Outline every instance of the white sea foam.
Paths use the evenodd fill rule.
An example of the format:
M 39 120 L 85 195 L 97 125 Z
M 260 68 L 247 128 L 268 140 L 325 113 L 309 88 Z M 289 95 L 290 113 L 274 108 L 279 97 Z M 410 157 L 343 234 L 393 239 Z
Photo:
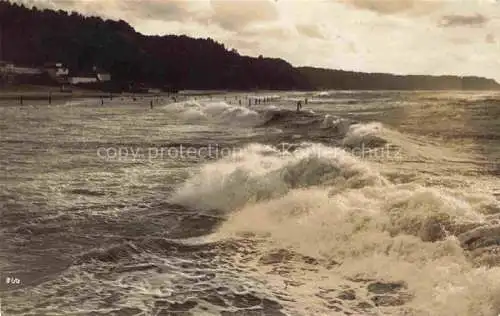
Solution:
M 347 120 L 328 114 L 326 115 L 325 115 L 324 119 L 321 125 L 321 128 L 328 129 L 336 129 L 340 135 L 345 135 L 349 130 L 350 122 Z
M 260 114 L 253 110 L 243 106 L 229 104 L 223 101 L 216 102 L 206 101 L 187 100 L 185 101 L 169 104 L 162 108 L 169 113 L 189 122 L 197 122 L 201 121 L 236 125 L 253 126 L 263 122 Z
M 383 144 L 387 141 L 383 138 L 384 129 L 381 123 L 375 122 L 365 124 L 355 124 L 350 126 L 344 139 L 343 142 L 345 146 L 354 147 L 359 147 L 364 144 L 365 145 L 374 145 Z
M 484 194 L 436 187 L 425 187 L 418 184 L 392 184 L 366 164 L 340 149 L 308 144 L 293 154 L 284 153 L 272 147 L 254 144 L 233 157 L 206 165 L 174 194 L 172 201 L 198 210 L 222 209 L 230 214 L 215 238 L 232 238 L 249 234 L 266 239 L 270 248 L 291 249 L 299 253 L 326 261 L 337 261 L 341 264 L 326 275 L 319 273 L 307 273 L 307 283 L 336 288 L 340 280 L 363 277 L 376 280 L 403 281 L 413 297 L 405 306 L 414 315 L 496 315 L 500 310 L 500 268 L 478 268 L 470 261 L 457 236 L 475 226 L 487 225 L 487 215 L 500 208 L 496 199 Z M 302 298 L 315 295 L 313 286 L 296 293 Z M 304 278 L 304 271 L 300 270 L 297 275 L 290 271 L 292 280 Z M 278 280 L 267 279 L 273 286 L 280 287 Z M 262 268 L 255 258 L 254 263 L 256 271 Z M 269 248 L 261 248 L 261 256 Z
M 174 203 L 181 204 L 192 208 L 205 210 L 216 209 L 231 211 L 248 203 L 282 196 L 294 188 L 332 185 L 337 189 L 341 189 L 376 184 L 382 185 L 386 180 L 377 173 L 372 171 L 365 165 L 343 150 L 315 144 L 305 144 L 294 153 L 290 153 L 282 148 L 276 148 L 254 143 L 231 156 L 219 161 L 203 166 L 200 172 L 187 181 L 174 195 L 171 200 Z
M 327 97 L 331 95 L 332 93 L 328 91 L 323 91 L 316 93 L 315 96 L 322 97 Z
M 457 238 L 452 235 L 452 230 L 483 223 L 488 209 L 484 204 L 493 203 L 487 199 L 481 200 L 472 195 L 435 188 L 427 188 L 416 185 L 375 185 L 349 189 L 334 194 L 326 188 L 310 188 L 290 191 L 286 196 L 256 204 L 248 205 L 232 215 L 219 232 L 221 236 L 237 236 L 243 233 L 266 237 L 273 247 L 293 249 L 303 254 L 326 260 L 334 260 L 341 263 L 332 273 L 337 276 L 328 277 L 334 282 L 330 284 L 319 276 L 317 281 L 311 273 L 309 282 L 321 282 L 323 287 L 338 288 L 338 278 L 367 278 L 392 281 L 404 281 L 415 298 L 406 305 L 415 312 L 410 315 L 496 315 L 500 310 L 500 268 L 476 268 L 468 259 Z

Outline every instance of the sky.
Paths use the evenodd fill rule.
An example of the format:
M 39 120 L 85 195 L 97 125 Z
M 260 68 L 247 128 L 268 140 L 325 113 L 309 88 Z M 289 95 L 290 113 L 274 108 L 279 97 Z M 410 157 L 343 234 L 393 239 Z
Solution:
M 126 20 L 139 32 L 149 35 L 182 34 L 199 38 L 212 38 L 245 55 L 283 58 L 295 66 L 310 66 L 368 72 L 385 72 L 398 74 L 463 75 L 477 75 L 495 79 L 500 83 L 500 0 L 18 0 L 18 2 L 39 7 L 77 11 L 86 15 L 97 15 L 105 18 Z

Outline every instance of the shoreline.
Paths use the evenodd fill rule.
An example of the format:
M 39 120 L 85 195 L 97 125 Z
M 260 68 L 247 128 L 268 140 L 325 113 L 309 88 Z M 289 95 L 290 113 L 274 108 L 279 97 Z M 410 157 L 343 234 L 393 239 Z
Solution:
M 169 93 L 165 92 L 153 93 L 115 92 L 115 93 L 96 90 L 73 89 L 72 91 L 61 91 L 52 87 L 41 87 L 29 88 L 21 87 L 18 89 L 13 88 L 3 89 L 0 88 L 0 100 L 5 101 L 13 101 L 20 100 L 22 96 L 23 101 L 27 100 L 32 101 L 41 101 L 50 99 L 53 100 L 62 100 L 86 98 L 94 98 L 99 99 L 99 98 L 122 97 L 147 97 L 145 96 L 154 97 L 177 95 L 176 93 Z
M 154 93 L 142 92 L 109 92 L 98 90 L 91 90 L 74 87 L 69 91 L 61 91 L 58 87 L 50 86 L 20 86 L 0 87 L 0 101 L 19 101 L 22 96 L 23 101 L 41 101 L 50 99 L 53 100 L 62 100 L 86 98 L 94 98 L 98 99 L 102 98 L 119 97 L 164 97 L 177 96 L 182 97 L 233 94 L 277 93 L 295 92 L 304 93 L 310 92 L 333 91 L 384 92 L 500 92 L 500 90 L 395 90 L 391 89 L 383 90 L 349 90 L 335 89 L 313 90 L 250 90 L 246 91 L 240 90 L 192 90 L 188 89 L 175 92 L 158 92 Z

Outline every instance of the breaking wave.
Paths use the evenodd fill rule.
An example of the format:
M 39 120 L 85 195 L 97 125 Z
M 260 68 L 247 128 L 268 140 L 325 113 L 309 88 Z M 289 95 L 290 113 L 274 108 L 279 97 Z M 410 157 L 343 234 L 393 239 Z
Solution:
M 263 122 L 263 118 L 258 112 L 243 106 L 229 104 L 224 101 L 214 102 L 190 100 L 169 104 L 163 107 L 165 111 L 179 118 L 189 122 L 210 122 L 234 125 L 254 126 Z
M 285 195 L 293 189 L 307 188 L 313 186 L 333 186 L 337 189 L 344 189 L 376 184 L 381 185 L 386 182 L 384 178 L 361 163 L 342 149 L 329 147 L 322 145 L 305 143 L 293 152 L 289 152 L 286 147 L 280 148 L 258 144 L 253 144 L 222 160 L 206 165 L 194 176 L 175 192 L 169 202 L 201 210 L 223 210 L 228 212 L 239 208 L 249 203 L 278 198 Z
M 500 270 L 497 266 L 500 261 L 500 248 L 497 242 L 500 205 L 494 197 L 483 193 L 438 187 L 425 187 L 417 183 L 393 184 L 371 166 L 341 149 L 315 144 L 303 144 L 292 153 L 269 146 L 253 144 L 231 157 L 204 166 L 175 192 L 170 201 L 197 210 L 223 210 L 228 217 L 213 238 L 219 240 L 248 238 L 266 241 L 250 258 L 245 259 L 246 265 L 254 265 L 255 274 L 264 273 L 266 265 L 280 265 L 283 260 L 294 267 L 270 283 L 278 289 L 283 282 L 297 282 L 305 277 L 306 283 L 316 285 L 298 290 L 296 299 L 301 301 L 317 295 L 317 287 L 338 289 L 341 285 L 352 289 L 356 306 L 350 304 L 350 311 L 360 312 L 361 301 L 371 302 L 364 308 L 383 309 L 385 313 L 399 315 L 404 311 L 409 315 L 497 315 L 500 311 Z M 378 138 L 382 130 L 381 124 L 352 125 L 345 138 L 351 144 Z M 399 282 L 405 289 L 404 295 L 385 297 L 370 294 L 377 280 L 381 282 Z M 287 250 L 310 259 L 293 263 L 294 256 Z M 323 267 L 315 269 L 316 273 L 307 273 L 311 261 Z M 368 292 L 358 284 L 375 282 L 368 286 Z M 281 249 L 270 258 L 270 249 Z M 329 273 L 323 274 L 316 269 L 325 269 Z
M 383 134 L 384 130 L 382 124 L 377 122 L 372 123 L 364 124 L 355 124 L 350 126 L 343 140 L 344 146 L 351 147 L 359 147 L 363 145 L 371 147 L 383 146 L 387 141 L 383 138 Z

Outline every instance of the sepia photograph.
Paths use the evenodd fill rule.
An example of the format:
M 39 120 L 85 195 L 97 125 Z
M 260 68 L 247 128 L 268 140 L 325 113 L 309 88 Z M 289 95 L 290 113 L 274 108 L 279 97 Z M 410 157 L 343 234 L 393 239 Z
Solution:
M 0 0 L 0 316 L 475 316 L 500 316 L 500 0 Z

